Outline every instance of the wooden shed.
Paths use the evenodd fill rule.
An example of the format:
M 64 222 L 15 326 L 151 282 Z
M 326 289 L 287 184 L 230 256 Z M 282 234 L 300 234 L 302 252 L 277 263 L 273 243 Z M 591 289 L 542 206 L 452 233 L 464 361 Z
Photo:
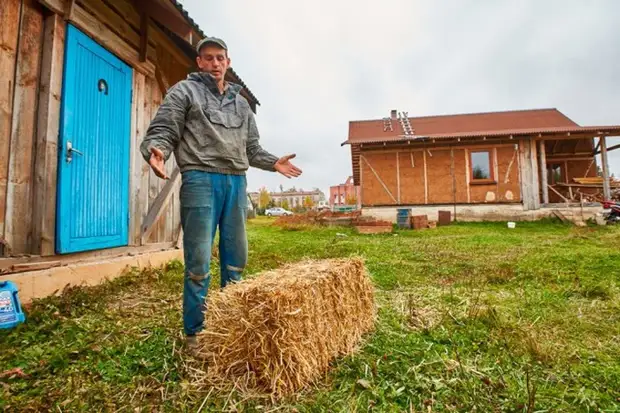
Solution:
M 438 219 L 438 211 L 445 210 L 462 220 L 508 220 L 537 219 L 560 211 L 577 220 L 588 219 L 601 208 L 600 201 L 611 198 L 613 187 L 620 188 L 620 183 L 610 180 L 607 153 L 619 146 L 606 147 L 606 137 L 620 135 L 620 126 L 580 126 L 555 108 L 497 112 L 415 117 L 393 110 L 387 118 L 350 121 L 348 140 L 342 144 L 350 144 L 354 182 L 359 185 L 362 208 L 365 214 L 396 221 L 397 209 L 411 209 L 413 215 L 428 215 L 432 219 Z M 598 176 L 597 154 L 602 154 L 602 176 Z
M 118 268 L 180 257 L 180 227 L 178 196 L 180 176 L 173 157 L 167 162 L 168 182 L 157 178 L 142 158 L 138 148 L 148 126 L 169 86 L 185 78 L 195 67 L 195 45 L 205 35 L 175 0 L 1 0 L 0 5 L 0 214 L 0 279 L 12 277 L 23 287 L 25 296 L 42 296 L 66 282 L 75 283 L 98 272 L 97 278 L 116 275 L 115 271 L 94 269 L 85 264 L 95 259 L 110 262 L 120 258 Z M 231 68 L 226 78 L 245 87 L 242 92 L 255 112 L 259 102 Z M 81 272 L 72 267 L 72 276 L 55 276 L 73 265 L 84 265 Z M 47 274 L 48 290 L 37 279 Z

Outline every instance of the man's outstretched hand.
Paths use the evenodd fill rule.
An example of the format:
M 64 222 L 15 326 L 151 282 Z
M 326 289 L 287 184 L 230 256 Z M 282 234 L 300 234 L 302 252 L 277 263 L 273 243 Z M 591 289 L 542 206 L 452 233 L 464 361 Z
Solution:
M 290 162 L 290 160 L 296 157 L 295 153 L 290 155 L 287 155 L 282 157 L 275 163 L 274 167 L 276 171 L 288 178 L 297 177 L 301 175 L 302 171 Z
M 150 148 L 151 156 L 149 160 L 149 163 L 155 174 L 160 178 L 165 179 L 169 179 L 165 172 L 164 163 L 165 160 L 163 152 L 160 149 L 153 147 Z

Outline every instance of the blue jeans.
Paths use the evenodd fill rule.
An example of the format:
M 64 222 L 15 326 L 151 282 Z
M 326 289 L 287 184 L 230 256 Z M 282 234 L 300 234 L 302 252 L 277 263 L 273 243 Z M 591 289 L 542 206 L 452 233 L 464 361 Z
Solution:
M 218 225 L 220 237 L 219 251 L 221 278 L 221 289 L 231 282 L 241 281 L 241 273 L 246 265 L 248 252 L 246 232 L 247 197 L 246 188 L 246 176 L 228 175 L 191 170 L 183 173 L 180 194 L 181 221 L 183 230 L 183 237 L 185 266 L 183 304 L 183 320 L 185 333 L 190 336 L 204 329 L 204 316 L 205 300 L 211 279 L 210 272 L 210 263 L 213 243 Z

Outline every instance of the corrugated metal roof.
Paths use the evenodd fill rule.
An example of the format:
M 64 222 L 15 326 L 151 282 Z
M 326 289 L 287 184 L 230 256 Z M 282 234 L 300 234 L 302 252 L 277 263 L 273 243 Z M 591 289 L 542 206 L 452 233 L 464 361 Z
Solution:
M 461 136 L 467 134 L 497 131 L 543 128 L 564 127 L 574 127 L 578 125 L 555 108 L 548 109 L 536 109 L 494 112 L 460 114 L 418 117 L 408 117 L 415 136 L 428 136 L 432 135 Z M 350 121 L 349 126 L 349 133 L 348 142 L 353 143 L 372 141 L 386 142 L 400 139 L 404 132 L 398 119 L 391 119 L 392 130 L 384 131 L 384 119 L 374 120 Z
M 459 138 L 493 137 L 510 136 L 516 137 L 521 136 L 544 135 L 564 133 L 595 133 L 599 135 L 609 135 L 615 133 L 620 133 L 620 125 L 612 125 L 608 126 L 586 126 L 538 128 L 513 129 L 490 131 L 482 131 L 455 133 L 444 133 L 424 135 L 403 136 L 405 135 L 396 136 L 347 140 L 342 144 L 379 143 L 388 143 L 414 141 L 417 139 L 436 139 Z

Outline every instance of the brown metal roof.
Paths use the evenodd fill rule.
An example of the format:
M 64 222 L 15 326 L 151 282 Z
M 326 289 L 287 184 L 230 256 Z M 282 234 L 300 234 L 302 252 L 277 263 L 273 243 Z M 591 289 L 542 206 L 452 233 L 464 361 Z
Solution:
M 512 131 L 528 131 L 549 130 L 555 128 L 574 128 L 580 126 L 556 109 L 551 109 L 538 109 L 513 111 L 462 114 L 419 117 L 409 117 L 414 136 L 451 137 L 474 136 L 486 136 L 508 134 Z M 352 121 L 349 124 L 349 136 L 346 143 L 387 142 L 402 139 L 404 132 L 398 119 L 392 119 L 392 131 L 384 131 L 384 119 Z

